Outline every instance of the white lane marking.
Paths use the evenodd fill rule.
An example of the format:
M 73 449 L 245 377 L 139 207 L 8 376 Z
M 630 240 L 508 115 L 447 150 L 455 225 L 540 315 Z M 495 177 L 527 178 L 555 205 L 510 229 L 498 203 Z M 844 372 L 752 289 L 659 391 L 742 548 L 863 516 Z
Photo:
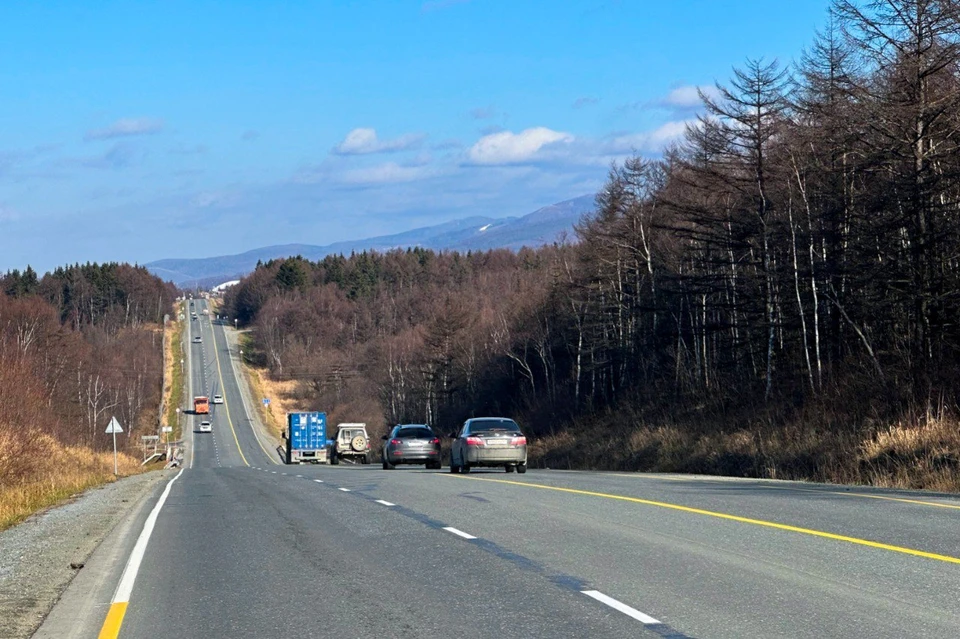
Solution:
M 396 505 L 396 504 L 383 500 L 375 500 L 376 502 L 385 506 L 391 507 Z
M 654 625 L 662 623 L 660 621 L 598 591 L 594 590 L 580 591 L 585 595 L 594 599 L 628 616 L 637 620 L 646 625 Z
M 477 539 L 476 537 L 464 532 L 452 527 L 444 527 L 443 529 L 462 538 L 470 540 Z
M 277 474 L 277 471 L 272 471 L 271 470 L 272 474 Z
M 341 487 L 337 489 L 344 492 L 351 492 L 350 489 Z
M 322 480 L 316 479 L 312 480 L 317 483 L 324 483 L 324 481 Z
M 119 584 L 113 598 L 112 603 L 128 603 L 146 548 L 155 526 L 160 511 L 168 497 L 174 483 L 184 473 L 182 468 L 179 473 L 168 483 L 158 501 L 147 518 L 122 574 Z
M 298 478 L 303 478 L 303 475 L 299 474 L 295 476 Z

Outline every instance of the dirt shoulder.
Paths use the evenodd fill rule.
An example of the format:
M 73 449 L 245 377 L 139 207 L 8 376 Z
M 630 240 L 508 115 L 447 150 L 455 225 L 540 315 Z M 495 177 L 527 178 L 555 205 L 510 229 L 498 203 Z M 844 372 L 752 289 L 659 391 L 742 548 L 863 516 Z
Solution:
M 172 474 L 165 471 L 131 476 L 87 491 L 64 504 L 31 516 L 23 522 L 0 533 L 0 637 L 15 639 L 30 637 L 96 548 L 117 524 L 144 496 Z

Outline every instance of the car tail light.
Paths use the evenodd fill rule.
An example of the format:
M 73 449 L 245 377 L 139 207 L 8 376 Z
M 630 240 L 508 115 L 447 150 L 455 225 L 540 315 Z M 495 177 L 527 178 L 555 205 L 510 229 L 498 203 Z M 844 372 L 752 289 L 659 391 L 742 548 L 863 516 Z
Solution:
M 511 445 L 516 446 L 522 446 L 527 444 L 526 436 L 516 436 L 511 440 Z
M 391 439 L 390 444 L 396 446 L 402 446 L 403 443 L 402 440 L 396 439 Z
M 431 444 L 436 445 L 440 445 L 441 442 L 439 438 L 433 438 L 435 439 L 431 440 Z
M 480 447 L 485 446 L 484 442 L 481 438 L 477 437 L 466 437 L 466 446 L 476 446 Z

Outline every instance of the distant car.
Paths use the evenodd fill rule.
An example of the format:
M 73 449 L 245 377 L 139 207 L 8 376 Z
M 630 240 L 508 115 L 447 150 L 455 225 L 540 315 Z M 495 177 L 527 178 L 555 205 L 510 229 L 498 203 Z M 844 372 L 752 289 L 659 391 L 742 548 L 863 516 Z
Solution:
M 527 441 L 516 422 L 509 418 L 469 418 L 463 425 L 459 432 L 449 435 L 454 439 L 451 450 L 451 458 L 450 473 L 467 473 L 473 467 L 504 467 L 507 472 L 525 473 L 527 469 Z
M 205 420 L 200 422 L 199 427 L 199 433 L 212 433 L 212 425 L 210 421 Z
M 201 336 L 195 336 L 193 339 L 193 343 L 202 343 L 202 339 Z
M 329 455 L 331 464 L 336 465 L 343 459 L 358 461 L 362 464 L 370 464 L 371 456 L 371 449 L 370 438 L 363 423 L 342 423 L 337 425 L 337 433 L 331 445 Z
M 396 425 L 388 435 L 383 437 L 384 442 L 382 450 L 383 470 L 392 469 L 401 464 L 425 464 L 428 469 L 441 469 L 441 443 L 440 439 L 429 426 L 416 424 Z
M 223 404 L 224 400 L 222 395 L 214 395 L 212 401 L 213 404 Z

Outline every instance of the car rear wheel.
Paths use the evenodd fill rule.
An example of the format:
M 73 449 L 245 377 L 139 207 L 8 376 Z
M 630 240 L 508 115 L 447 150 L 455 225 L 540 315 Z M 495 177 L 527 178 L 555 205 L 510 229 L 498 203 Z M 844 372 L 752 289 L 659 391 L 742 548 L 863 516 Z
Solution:
M 330 457 L 330 461 L 331 465 L 338 465 L 339 463 L 339 459 L 336 450 L 331 450 Z
M 461 468 L 460 472 L 463 473 L 469 473 L 471 468 L 469 464 L 464 464 Z
M 518 464 L 516 468 L 517 472 L 521 474 L 525 473 L 527 471 L 527 467 L 526 464 Z
M 507 473 L 511 473 L 515 471 L 515 466 L 508 464 L 506 465 L 505 466 L 505 470 Z
M 389 463 L 388 461 L 384 460 L 383 463 L 383 469 L 386 470 L 390 470 L 395 469 L 395 465 Z

